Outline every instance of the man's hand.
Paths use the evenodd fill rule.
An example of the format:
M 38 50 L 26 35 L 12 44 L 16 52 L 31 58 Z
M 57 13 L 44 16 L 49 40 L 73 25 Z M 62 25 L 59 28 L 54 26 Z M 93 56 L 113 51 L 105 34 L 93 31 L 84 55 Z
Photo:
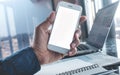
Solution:
M 41 65 L 43 64 L 47 64 L 58 60 L 63 58 L 64 56 L 63 54 L 57 53 L 52 51 L 47 48 L 49 38 L 51 30 L 50 32 L 49 28 L 53 23 L 55 19 L 55 12 L 52 12 L 50 16 L 48 17 L 46 21 L 45 21 L 41 24 L 37 26 L 35 30 L 33 42 L 32 47 L 33 48 L 36 55 Z M 80 30 L 76 30 L 76 32 L 75 32 L 73 41 L 70 45 L 71 49 L 69 53 L 67 54 L 70 56 L 72 56 L 76 54 L 77 52 L 77 47 L 80 43 L 79 36 L 80 38 Z M 83 15 L 80 20 L 80 23 L 84 22 L 86 19 L 85 15 L 84 17 Z

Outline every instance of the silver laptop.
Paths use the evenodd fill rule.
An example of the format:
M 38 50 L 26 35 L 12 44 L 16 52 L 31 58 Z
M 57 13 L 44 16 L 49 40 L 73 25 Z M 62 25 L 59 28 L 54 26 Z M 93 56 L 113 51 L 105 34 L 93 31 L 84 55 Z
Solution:
M 100 9 L 96 15 L 96 18 L 95 18 L 93 26 L 87 39 L 85 44 L 80 44 L 78 47 L 78 53 L 84 54 L 85 53 L 97 52 L 101 50 L 102 50 L 104 43 L 106 40 L 109 32 L 112 26 L 113 19 L 119 3 L 119 1 L 118 1 L 114 3 L 110 5 L 109 5 L 106 7 L 102 9 Z

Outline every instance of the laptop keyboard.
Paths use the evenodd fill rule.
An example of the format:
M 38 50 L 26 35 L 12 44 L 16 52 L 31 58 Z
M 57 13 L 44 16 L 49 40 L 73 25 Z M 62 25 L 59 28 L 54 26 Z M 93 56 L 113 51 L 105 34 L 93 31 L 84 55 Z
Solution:
M 88 50 L 89 48 L 89 47 L 83 44 L 81 44 L 77 47 L 79 51 L 80 50 Z

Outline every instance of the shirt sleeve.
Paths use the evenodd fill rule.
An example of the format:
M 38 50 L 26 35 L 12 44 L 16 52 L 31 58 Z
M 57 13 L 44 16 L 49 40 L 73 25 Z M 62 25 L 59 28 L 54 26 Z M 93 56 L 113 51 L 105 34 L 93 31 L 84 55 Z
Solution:
M 28 47 L 16 53 L 9 57 L 4 60 L 0 61 L 0 75 L 32 75 L 38 71 L 39 71 L 41 67 L 40 68 L 40 63 L 39 63 L 37 58 L 34 52 L 33 53 L 33 49 L 30 47 Z

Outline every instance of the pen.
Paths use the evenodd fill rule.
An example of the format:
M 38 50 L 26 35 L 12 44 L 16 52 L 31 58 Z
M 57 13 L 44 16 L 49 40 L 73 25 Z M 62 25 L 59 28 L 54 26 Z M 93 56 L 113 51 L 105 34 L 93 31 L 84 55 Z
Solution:
M 113 73 L 117 71 L 118 70 L 108 70 L 110 71 L 106 71 L 94 74 L 92 75 L 105 75 Z

